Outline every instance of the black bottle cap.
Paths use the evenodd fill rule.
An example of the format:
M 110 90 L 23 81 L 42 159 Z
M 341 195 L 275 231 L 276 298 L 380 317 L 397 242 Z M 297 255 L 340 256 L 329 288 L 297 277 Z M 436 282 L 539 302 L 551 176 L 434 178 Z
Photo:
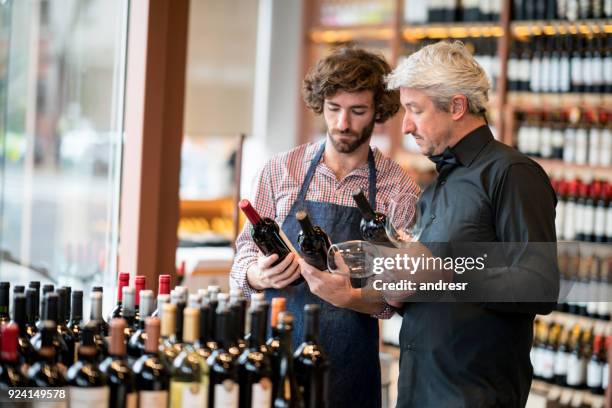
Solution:
M 14 286 L 13 291 L 14 294 L 19 293 L 24 293 L 25 291 L 25 286 L 21 285 L 16 285 L 18 286 Z
M 50 292 L 45 295 L 44 302 L 43 319 L 52 321 L 56 324 L 56 320 L 58 316 L 58 306 L 59 298 L 56 293 Z
M 38 315 L 38 299 L 37 292 L 36 288 L 28 287 L 25 294 L 26 298 L 26 315 L 29 322 L 33 323 L 37 319 Z
M 18 293 L 13 296 L 13 321 L 18 324 L 21 331 L 25 329 L 26 319 L 26 296 L 22 293 Z
M 79 290 L 72 291 L 71 298 L 72 307 L 71 310 L 71 320 L 81 320 L 83 316 L 83 291 Z

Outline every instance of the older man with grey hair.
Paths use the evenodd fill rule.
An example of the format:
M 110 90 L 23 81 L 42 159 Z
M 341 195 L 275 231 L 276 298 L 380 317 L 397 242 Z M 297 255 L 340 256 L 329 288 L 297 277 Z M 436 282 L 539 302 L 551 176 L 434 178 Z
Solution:
M 526 261 L 523 243 L 554 243 L 556 239 L 554 218 L 556 198 L 547 175 L 539 165 L 514 149 L 495 140 L 485 118 L 490 85 L 485 73 L 461 42 L 440 42 L 425 47 L 405 59 L 387 78 L 388 88 L 400 90 L 401 103 L 405 110 L 402 127 L 404 134 L 413 136 L 422 153 L 436 164 L 439 175 L 422 195 L 419 204 L 422 243 L 458 243 L 496 244 L 521 243 L 521 251 L 512 254 L 513 269 L 501 267 L 483 272 L 492 282 L 511 281 L 518 275 L 538 278 L 538 272 Z M 400 336 L 401 352 L 397 407 L 517 407 L 525 405 L 530 389 L 532 370 L 529 357 L 533 336 L 533 315 L 549 313 L 555 305 L 552 298 L 540 301 L 500 300 L 454 302 L 408 302 L 402 305 L 403 321 Z M 557 265 L 553 254 L 543 258 L 544 264 Z M 559 288 L 553 278 L 551 285 L 554 299 Z M 520 292 L 521 286 L 506 290 Z

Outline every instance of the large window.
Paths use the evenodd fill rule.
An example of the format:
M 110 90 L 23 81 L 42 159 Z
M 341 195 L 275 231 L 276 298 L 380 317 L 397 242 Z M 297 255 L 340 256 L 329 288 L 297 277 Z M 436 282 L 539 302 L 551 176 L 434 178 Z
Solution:
M 128 0 L 0 0 L 0 175 L 1 247 L 4 253 L 0 271 L 1 279 L 23 284 L 32 279 L 87 289 L 92 285 L 113 283 L 116 265 L 121 154 Z

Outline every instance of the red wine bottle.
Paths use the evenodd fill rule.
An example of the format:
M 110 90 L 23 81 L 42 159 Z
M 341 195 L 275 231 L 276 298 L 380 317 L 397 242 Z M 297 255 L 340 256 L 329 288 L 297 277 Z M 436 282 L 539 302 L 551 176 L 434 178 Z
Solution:
M 156 317 L 150 317 L 145 319 L 145 328 L 147 335 L 145 342 L 145 354 L 138 359 L 134 364 L 133 369 L 135 376 L 136 386 L 139 396 L 140 407 L 150 407 L 148 408 L 168 407 L 168 397 L 170 381 L 170 372 L 168 366 L 160 354 L 159 348 L 160 330 L 160 320 Z
M 129 273 L 121 272 L 118 278 L 118 283 L 117 302 L 110 315 L 108 320 L 111 321 L 113 318 L 122 317 L 123 286 L 129 286 Z
M 109 355 L 100 365 L 100 370 L 107 376 L 110 389 L 110 407 L 126 408 L 135 407 L 137 398 L 134 374 L 126 358 L 126 347 L 124 333 L 126 327 L 126 323 L 124 319 L 118 318 L 110 322 L 110 332 Z
M 0 326 L 0 390 L 5 390 L 11 387 L 26 387 L 30 385 L 30 381 L 22 369 L 22 365 L 20 361 L 18 349 L 18 338 L 20 334 L 20 328 L 14 323 L 8 323 Z
M 325 352 L 319 343 L 319 328 L 320 306 L 313 304 L 307 304 L 304 308 L 304 320 L 305 330 L 303 343 L 299 346 L 294 354 L 295 369 L 297 381 L 303 398 L 305 408 L 323 408 L 327 406 L 329 389 L 329 361 Z
M 275 408 L 295 408 L 303 406 L 302 400 L 295 375 L 292 351 L 292 337 L 294 318 L 290 312 L 281 312 L 278 319 L 279 323 L 277 327 L 280 337 L 280 354 L 278 378 L 274 403 Z
M 272 266 L 276 265 L 284 260 L 287 255 L 291 252 L 296 252 L 291 243 L 275 221 L 266 217 L 262 218 L 248 200 L 244 199 L 239 202 L 239 207 L 244 213 L 252 225 L 251 236 L 257 246 L 265 256 L 269 256 L 273 254 L 278 254 L 278 259 Z M 290 284 L 293 286 L 297 285 L 305 281 L 301 276 Z
M 130 338 L 127 345 L 127 352 L 130 358 L 131 359 L 135 360 L 144 354 L 144 347 L 146 338 L 145 331 L 145 319 L 150 316 L 153 310 L 154 300 L 153 290 L 144 290 L 140 292 L 141 309 L 140 307 L 141 317 L 138 323 L 138 328 Z
M 143 275 L 137 275 L 135 278 L 135 321 L 137 325 L 140 318 L 140 291 L 146 289 L 146 277 Z
M 28 287 L 25 293 L 26 295 L 26 315 L 27 319 L 26 326 L 26 331 L 29 338 L 33 337 L 37 333 L 36 322 L 38 318 L 39 302 L 39 295 L 36 289 L 32 287 Z
M 20 362 L 28 367 L 35 361 L 36 355 L 33 347 L 30 342 L 30 339 L 27 334 L 26 303 L 26 297 L 22 294 L 18 293 L 13 295 L 13 323 L 19 328 L 18 343 L 18 351 Z
M 357 206 L 363 217 L 360 224 L 361 233 L 364 240 L 375 244 L 386 245 L 391 245 L 391 244 L 385 230 L 385 226 L 387 218 L 384 214 L 376 212 L 374 210 L 368 201 L 362 189 L 360 188 L 353 192 L 353 197 Z
M 43 320 L 40 325 L 41 346 L 38 352 L 38 359 L 29 369 L 27 374 L 31 381 L 33 386 L 38 387 L 62 387 L 66 385 L 66 381 L 63 374 L 64 368 L 57 362 L 56 353 L 57 346 L 54 344 L 57 336 L 57 327 L 55 321 Z
M 313 225 L 312 221 L 306 211 L 297 211 L 296 218 L 302 229 L 297 238 L 300 249 L 304 259 L 307 263 L 322 271 L 327 270 L 327 259 L 328 251 L 331 246 L 331 242 L 328 236 L 323 229 L 318 226 Z

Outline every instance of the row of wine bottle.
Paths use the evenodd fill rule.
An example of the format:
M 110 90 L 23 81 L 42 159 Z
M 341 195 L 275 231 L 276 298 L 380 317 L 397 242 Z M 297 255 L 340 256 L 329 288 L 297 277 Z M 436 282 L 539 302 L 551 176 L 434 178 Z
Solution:
M 603 395 L 609 383 L 609 368 L 607 354 L 611 352 L 612 336 L 605 336 L 605 327 L 589 325 L 579 321 L 575 322 L 567 321 L 565 325 L 552 319 L 545 320 L 535 319 L 534 340 L 530 355 L 534 378 L 553 384 L 577 390 L 588 390 L 595 395 Z
M 568 163 L 595 166 L 612 166 L 612 115 L 604 111 L 585 111 L 580 120 L 568 121 L 568 115 L 563 111 L 557 111 L 543 112 L 535 111 L 519 114 L 519 122 L 516 134 L 516 146 L 518 150 L 530 156 L 561 160 Z
M 556 218 L 555 219 L 558 241 L 612 242 L 612 184 L 605 180 L 584 181 L 577 178 L 572 180 L 553 179 L 552 184 L 557 194 Z
M 612 18 L 612 1 L 608 0 L 513 0 L 512 4 L 513 20 L 567 20 L 572 21 L 588 19 L 597 19 Z
M 220 294 L 218 286 L 199 290 L 197 294 L 188 294 L 186 288 L 176 287 L 170 294 L 170 299 L 161 292 L 158 296 L 158 310 L 153 310 L 153 291 L 144 289 L 140 291 L 140 316 L 135 319 L 133 290 L 122 277 L 122 297 L 113 310 L 109 325 L 102 316 L 101 292 L 91 292 L 92 314 L 86 325 L 82 320 L 82 292 L 74 290 L 71 296 L 72 316 L 69 323 L 58 311 L 58 293 L 51 291 L 44 295 L 43 317 L 32 327 L 27 324 L 35 319 L 26 312 L 24 295 L 18 292 L 13 295 L 13 319 L 0 324 L 0 390 L 15 387 L 67 387 L 67 402 L 71 406 L 114 407 L 326 407 L 328 402 L 328 359 L 318 341 L 319 305 L 306 305 L 304 309 L 304 342 L 294 351 L 292 343 L 293 315 L 285 310 L 285 298 L 273 298 L 271 306 L 271 337 L 265 340 L 270 306 L 262 294 L 253 295 L 247 315 L 247 302 L 238 291 Z M 245 336 L 247 316 L 250 320 L 249 333 Z M 8 282 L 2 282 L 2 289 L 8 289 Z
M 439 23 L 466 22 L 498 22 L 501 14 L 503 2 L 492 0 L 433 0 L 415 1 L 405 0 L 404 5 L 404 18 L 407 23 L 412 24 Z
M 573 34 L 532 36 L 526 42 L 514 41 L 509 53 L 507 76 L 509 91 L 528 91 L 536 93 L 610 93 L 612 89 L 612 34 L 601 33 L 592 35 Z
M 393 19 L 394 0 L 324 0 L 319 2 L 320 6 L 319 11 L 320 14 L 319 19 L 321 25 L 332 27 L 336 26 L 373 25 L 387 23 Z

